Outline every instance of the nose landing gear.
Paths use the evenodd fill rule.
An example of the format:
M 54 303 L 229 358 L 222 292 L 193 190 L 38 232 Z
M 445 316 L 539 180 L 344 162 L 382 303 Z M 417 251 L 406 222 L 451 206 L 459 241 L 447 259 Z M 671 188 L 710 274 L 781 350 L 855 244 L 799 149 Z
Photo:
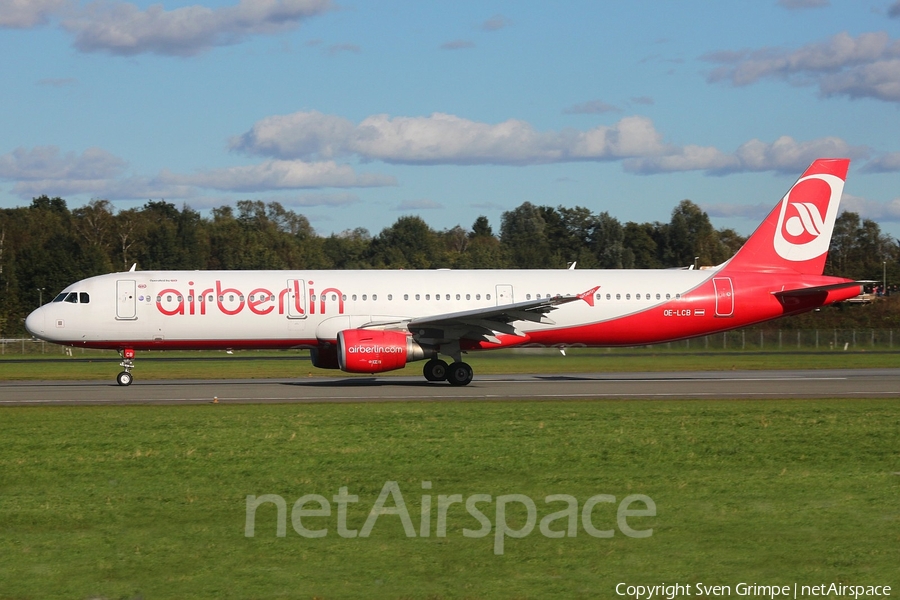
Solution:
M 134 368 L 134 360 L 135 353 L 133 349 L 129 348 L 124 348 L 121 353 L 123 360 L 119 365 L 125 369 L 116 376 L 116 380 L 119 386 L 129 386 L 133 381 L 133 376 L 130 371 Z

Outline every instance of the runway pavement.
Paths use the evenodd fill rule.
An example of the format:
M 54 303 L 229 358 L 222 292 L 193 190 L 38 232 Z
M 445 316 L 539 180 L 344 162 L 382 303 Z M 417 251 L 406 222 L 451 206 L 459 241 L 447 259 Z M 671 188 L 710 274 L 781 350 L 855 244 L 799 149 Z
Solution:
M 110 381 L 64 381 L 0 382 L 0 406 L 31 405 L 177 404 L 230 403 L 376 402 L 393 401 L 466 401 L 668 399 L 773 399 L 796 398 L 900 398 L 900 369 L 865 369 L 861 370 L 749 371 L 666 373 L 605 373 L 522 375 L 482 375 L 465 387 L 453 387 L 445 383 L 430 383 L 419 377 L 351 377 L 249 380 L 221 380 L 137 381 L 130 387 L 120 387 Z

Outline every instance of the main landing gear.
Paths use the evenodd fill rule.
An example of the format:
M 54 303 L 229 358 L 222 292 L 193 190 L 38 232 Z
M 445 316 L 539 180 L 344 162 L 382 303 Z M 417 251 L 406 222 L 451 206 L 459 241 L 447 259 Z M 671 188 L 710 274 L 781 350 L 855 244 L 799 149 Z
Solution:
M 119 364 L 125 369 L 116 376 L 116 380 L 119 386 L 129 386 L 133 381 L 133 376 L 130 371 L 134 368 L 134 358 L 135 354 L 133 349 L 129 348 L 125 348 L 120 352 L 124 360 Z
M 474 373 L 472 368 L 466 362 L 456 361 L 449 365 L 445 361 L 434 358 L 425 363 L 423 370 L 423 374 L 427 381 L 446 381 L 454 386 L 464 386 L 468 384 L 472 381 Z

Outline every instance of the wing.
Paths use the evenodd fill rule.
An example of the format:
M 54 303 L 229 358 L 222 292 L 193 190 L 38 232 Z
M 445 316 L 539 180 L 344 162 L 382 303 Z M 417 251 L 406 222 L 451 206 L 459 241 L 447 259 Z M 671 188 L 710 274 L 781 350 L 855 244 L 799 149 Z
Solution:
M 594 295 L 599 286 L 580 294 L 561 296 L 458 312 L 427 316 L 395 321 L 383 321 L 368 323 L 362 327 L 371 328 L 407 328 L 417 341 L 425 340 L 429 343 L 444 343 L 462 339 L 500 344 L 497 334 L 524 336 L 513 324 L 522 321 L 552 325 L 554 323 L 547 315 L 561 305 L 580 300 L 593 304 Z

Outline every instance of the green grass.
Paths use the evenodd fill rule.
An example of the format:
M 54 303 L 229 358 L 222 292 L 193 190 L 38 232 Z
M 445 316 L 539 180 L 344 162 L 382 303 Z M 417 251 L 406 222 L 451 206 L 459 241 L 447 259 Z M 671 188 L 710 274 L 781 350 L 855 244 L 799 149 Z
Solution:
M 789 369 L 894 368 L 900 366 L 900 352 L 851 351 L 789 352 L 719 351 L 690 353 L 661 347 L 639 349 L 568 349 L 566 357 L 552 349 L 503 350 L 467 354 L 464 359 L 473 366 L 476 374 L 610 372 Z M 137 380 L 323 377 L 349 376 L 341 371 L 318 369 L 312 366 L 305 351 L 283 352 L 237 352 L 233 355 L 217 352 L 156 352 L 138 353 L 134 374 Z M 12 362 L 16 355 L 7 355 L 0 362 L 0 380 L 112 380 L 119 370 L 119 358 L 111 351 L 74 352 L 74 357 L 60 361 L 60 355 L 29 356 L 28 362 Z M 402 369 L 379 376 L 421 376 L 423 362 L 415 362 Z M 215 360 L 193 361 L 171 360 L 179 358 L 207 358 Z M 267 360 L 250 360 L 260 356 Z
M 823 400 L 815 401 L 465 403 L 236 406 L 5 408 L 0 439 L 0 598 L 611 598 L 617 583 L 707 583 L 816 584 L 833 582 L 900 586 L 900 414 L 896 402 L 879 400 Z M 431 481 L 435 516 L 438 494 L 525 494 L 536 501 L 539 519 L 562 506 L 543 503 L 548 494 L 571 494 L 581 503 L 595 494 L 647 494 L 657 503 L 657 516 L 632 518 L 635 528 L 654 528 L 650 538 L 586 536 L 580 522 L 576 538 L 549 539 L 535 530 L 524 539 L 506 539 L 504 555 L 493 553 L 493 537 L 466 538 L 461 529 L 480 527 L 458 504 L 449 509 L 447 537 L 406 537 L 397 515 L 380 516 L 369 538 L 344 539 L 335 534 L 336 516 L 306 518 L 305 524 L 330 530 L 324 538 L 308 539 L 295 533 L 288 515 L 286 537 L 276 537 L 274 506 L 258 509 L 255 538 L 244 537 L 246 495 L 278 494 L 290 505 L 304 494 L 319 494 L 329 499 L 344 485 L 361 501 L 350 505 L 348 526 L 359 529 L 386 481 L 397 481 L 418 528 L 422 481 Z M 593 512 L 598 528 L 615 527 L 614 505 L 604 503 Z M 511 510 L 508 519 L 517 528 L 524 522 L 524 511 Z M 494 504 L 480 506 L 493 522 Z

